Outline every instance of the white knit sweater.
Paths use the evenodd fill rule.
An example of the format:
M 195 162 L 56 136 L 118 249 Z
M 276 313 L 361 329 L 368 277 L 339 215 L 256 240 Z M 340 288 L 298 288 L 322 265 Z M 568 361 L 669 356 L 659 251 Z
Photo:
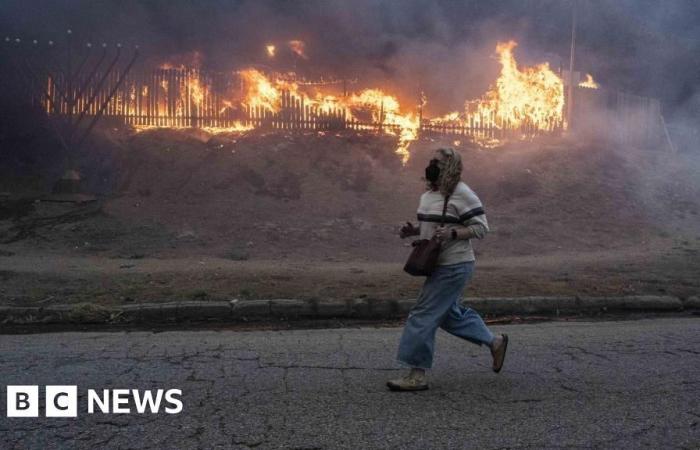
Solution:
M 469 228 L 472 236 L 479 239 L 483 238 L 489 231 L 488 223 L 484 211 L 482 203 L 477 196 L 464 182 L 460 181 L 449 199 L 445 217 L 445 227 L 450 228 Z M 429 190 L 422 194 L 417 212 L 420 229 L 420 239 L 430 239 L 440 223 L 444 202 L 444 196 L 438 191 Z M 446 265 L 475 260 L 474 253 L 470 239 L 451 240 L 443 243 L 437 265 Z

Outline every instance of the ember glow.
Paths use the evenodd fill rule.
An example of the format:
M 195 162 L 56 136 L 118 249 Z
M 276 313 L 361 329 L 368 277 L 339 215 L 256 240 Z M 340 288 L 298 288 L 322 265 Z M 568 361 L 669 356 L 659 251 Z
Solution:
M 269 44 L 270 45 L 266 45 L 266 52 L 269 57 L 274 57 L 276 53 L 276 49 L 275 45 Z
M 586 74 L 586 79 L 578 84 L 579 87 L 595 89 L 598 89 L 599 87 L 598 83 L 595 82 L 591 74 Z

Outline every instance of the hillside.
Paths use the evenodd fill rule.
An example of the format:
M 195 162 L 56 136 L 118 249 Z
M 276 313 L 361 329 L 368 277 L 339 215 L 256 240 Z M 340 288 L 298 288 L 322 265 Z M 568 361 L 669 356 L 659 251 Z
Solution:
M 412 160 L 403 168 L 392 150 L 392 138 L 350 134 L 308 134 L 258 133 L 229 137 L 168 130 L 156 130 L 110 140 L 108 156 L 95 171 L 111 179 L 111 192 L 101 200 L 102 212 L 81 222 L 51 230 L 56 239 L 38 239 L 36 245 L 60 248 L 60 243 L 93 242 L 84 251 L 111 254 L 123 247 L 153 256 L 174 256 L 194 253 L 221 256 L 238 252 L 243 257 L 271 259 L 289 257 L 401 261 L 407 250 L 395 236 L 396 228 L 406 220 L 414 220 L 418 197 L 423 190 L 422 171 L 433 149 L 453 142 L 425 139 L 414 143 Z M 516 144 L 494 149 L 459 146 L 465 160 L 464 180 L 482 197 L 493 232 L 478 248 L 479 252 L 495 256 L 544 254 L 563 250 L 581 252 L 644 246 L 677 233 L 691 232 L 700 212 L 696 169 L 663 153 L 630 149 L 622 151 L 595 144 L 584 145 L 558 140 Z M 128 242 L 133 237 L 137 242 L 148 236 L 141 246 Z
M 200 132 L 156 130 L 129 135 L 117 133 L 103 135 L 99 151 L 82 161 L 87 184 L 106 193 L 95 202 L 81 206 L 28 199 L 5 201 L 0 219 L 1 256 L 9 264 L 4 279 L 7 299 L 54 297 L 64 290 L 69 301 L 98 298 L 111 302 L 134 297 L 150 300 L 198 297 L 204 288 L 210 298 L 249 297 L 317 297 L 353 298 L 362 294 L 381 298 L 414 296 L 421 280 L 403 275 L 401 265 L 409 251 L 409 242 L 400 240 L 395 232 L 405 220 L 414 220 L 418 199 L 424 187 L 420 176 L 434 148 L 454 142 L 426 138 L 414 143 L 412 158 L 404 168 L 392 150 L 395 143 L 390 137 L 337 133 L 315 134 L 253 133 L 242 136 L 210 136 Z M 484 241 L 475 242 L 481 272 L 470 287 L 476 295 L 599 294 L 672 292 L 680 296 L 700 293 L 697 276 L 700 248 L 698 165 L 694 158 L 638 149 L 614 149 L 604 144 L 557 139 L 513 144 L 491 150 L 459 145 L 466 165 L 463 179 L 482 197 L 492 231 Z
M 354 258 L 389 261 L 403 258 L 405 251 L 394 236 L 396 227 L 406 220 L 414 220 L 418 197 L 423 190 L 422 171 L 434 148 L 452 143 L 426 140 L 414 144 L 413 157 L 404 168 L 392 152 L 393 141 L 387 138 L 338 134 L 315 135 L 256 134 L 240 137 L 207 137 L 159 130 L 134 136 L 115 158 L 116 196 L 105 204 L 105 213 L 136 224 L 159 224 L 179 240 L 195 240 L 207 254 L 219 254 L 245 245 L 252 257 L 272 258 L 289 256 Z M 697 186 L 693 186 L 683 168 L 668 162 L 668 155 L 637 150 L 617 151 L 598 145 L 573 145 L 563 141 L 516 144 L 498 149 L 461 148 L 465 162 L 464 180 L 481 196 L 494 232 L 479 251 L 500 256 L 546 253 L 560 250 L 585 251 L 644 245 L 699 217 Z

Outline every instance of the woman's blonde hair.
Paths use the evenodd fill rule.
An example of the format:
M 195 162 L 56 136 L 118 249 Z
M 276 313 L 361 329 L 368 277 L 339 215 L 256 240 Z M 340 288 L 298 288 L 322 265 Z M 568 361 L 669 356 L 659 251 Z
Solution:
M 438 152 L 443 156 L 444 160 L 439 163 L 440 173 L 437 182 L 434 184 L 428 181 L 427 186 L 428 189 L 433 189 L 438 188 L 439 190 L 444 196 L 451 195 L 460 180 L 463 166 L 462 165 L 461 155 L 452 148 L 448 147 L 443 148 L 439 148 L 435 151 Z

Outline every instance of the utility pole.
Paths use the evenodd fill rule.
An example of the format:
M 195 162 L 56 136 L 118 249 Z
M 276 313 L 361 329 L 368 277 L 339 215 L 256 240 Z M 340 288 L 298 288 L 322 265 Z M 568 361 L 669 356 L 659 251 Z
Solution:
M 572 0 L 572 17 L 571 40 L 570 59 L 568 83 L 567 104 L 567 117 L 566 117 L 568 129 L 571 132 L 573 125 L 573 116 L 574 90 L 573 75 L 574 71 L 575 51 L 576 25 L 576 20 L 577 0 Z

